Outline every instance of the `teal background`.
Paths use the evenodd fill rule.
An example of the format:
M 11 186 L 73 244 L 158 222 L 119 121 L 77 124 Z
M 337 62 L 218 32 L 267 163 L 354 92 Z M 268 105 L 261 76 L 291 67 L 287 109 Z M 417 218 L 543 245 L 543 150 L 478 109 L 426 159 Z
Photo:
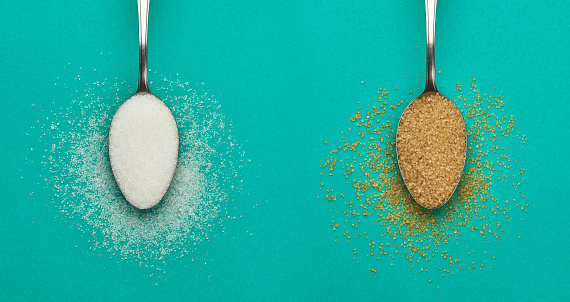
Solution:
M 377 87 L 423 87 L 425 22 L 423 1 L 151 1 L 149 23 L 149 67 L 158 73 L 193 83 L 204 83 L 222 105 L 222 112 L 233 121 L 234 133 L 251 163 L 243 170 L 243 191 L 231 203 L 242 218 L 225 222 L 225 235 L 201 245 L 211 261 L 198 265 L 182 258 L 169 264 L 161 280 L 150 276 L 153 271 L 90 249 L 88 238 L 57 218 L 57 207 L 50 203 L 53 192 L 41 183 L 40 166 L 28 164 L 26 158 L 38 143 L 37 137 L 25 135 L 44 115 L 30 106 L 37 103 L 49 109 L 52 103 L 67 102 L 71 94 L 54 86 L 57 78 L 71 76 L 63 68 L 69 64 L 100 72 L 99 78 L 64 79 L 70 90 L 83 89 L 85 84 L 106 77 L 135 84 L 138 65 L 136 1 L 23 1 L 0 1 L 0 70 L 0 169 L 1 173 L 0 248 L 0 300 L 194 300 L 201 301 L 404 300 L 566 300 L 570 285 L 569 229 L 568 166 L 568 90 L 570 31 L 570 4 L 566 1 L 439 1 L 437 17 L 437 69 L 443 72 L 437 79 L 443 93 L 452 92 L 458 80 L 466 87 L 474 76 L 482 90 L 501 89 L 506 97 L 506 112 L 515 116 L 519 130 L 526 135 L 534 151 L 524 183 L 525 200 L 535 205 L 511 234 L 522 234 L 522 239 L 505 238 L 501 243 L 500 257 L 491 270 L 438 278 L 440 290 L 424 281 L 415 281 L 410 271 L 391 268 L 371 276 L 366 267 L 351 261 L 352 246 L 335 242 L 326 205 L 315 198 L 320 180 L 318 167 L 327 150 L 322 141 L 336 141 L 358 103 L 375 101 Z

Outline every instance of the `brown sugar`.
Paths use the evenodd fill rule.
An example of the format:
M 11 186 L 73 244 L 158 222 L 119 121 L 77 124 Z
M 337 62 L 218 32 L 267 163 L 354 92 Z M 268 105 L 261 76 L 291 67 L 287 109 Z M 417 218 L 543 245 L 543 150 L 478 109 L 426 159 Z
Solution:
M 318 200 L 327 204 L 326 208 L 332 217 L 328 223 L 335 234 L 334 241 L 350 248 L 350 258 L 369 274 L 389 274 L 391 265 L 409 265 L 410 279 L 413 275 L 437 286 L 442 278 L 450 278 L 460 271 L 469 272 L 495 268 L 492 264 L 501 258 L 492 254 L 492 250 L 499 250 L 503 236 L 515 239 L 518 234 L 513 234 L 512 224 L 519 221 L 520 216 L 531 212 L 535 205 L 518 199 L 524 197 L 525 179 L 528 161 L 532 156 L 528 138 L 520 132 L 513 116 L 507 113 L 506 100 L 499 89 L 496 95 L 484 93 L 474 81 L 469 85 L 461 85 L 458 81 L 454 101 L 461 109 L 466 123 L 468 136 L 466 166 L 456 191 L 446 205 L 436 210 L 426 209 L 413 200 L 402 179 L 396 156 L 396 127 L 401 116 L 400 106 L 407 106 L 408 87 L 401 87 L 397 90 L 378 88 L 377 93 L 382 96 L 374 102 L 360 106 L 347 119 L 348 126 L 342 130 L 337 144 L 327 140 L 329 148 L 319 165 L 322 169 Z M 353 255 L 353 248 L 357 248 L 358 253 Z M 328 199 L 332 193 L 336 198 Z M 524 210 L 519 209 L 524 203 Z
M 409 191 L 419 205 L 429 209 L 437 208 L 445 204 L 453 193 L 461 178 L 465 161 L 467 145 L 465 125 L 461 113 L 452 102 L 439 93 L 420 97 L 410 104 L 403 113 L 398 126 L 396 139 L 398 162 L 402 177 Z

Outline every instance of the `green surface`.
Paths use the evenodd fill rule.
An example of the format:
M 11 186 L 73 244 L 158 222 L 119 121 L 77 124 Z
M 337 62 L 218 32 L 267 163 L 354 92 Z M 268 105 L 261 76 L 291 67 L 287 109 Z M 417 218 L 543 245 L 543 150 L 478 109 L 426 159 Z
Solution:
M 408 269 L 388 268 L 374 275 L 351 259 L 352 246 L 335 242 L 326 205 L 315 198 L 320 180 L 318 167 L 327 150 L 322 141 L 336 141 L 358 103 L 374 102 L 378 87 L 420 88 L 424 86 L 425 22 L 423 2 L 404 1 L 284 1 L 233 1 L 229 3 L 206 1 L 155 1 L 150 4 L 149 67 L 157 73 L 192 83 L 202 83 L 222 106 L 220 111 L 233 122 L 233 133 L 251 163 L 242 170 L 243 188 L 227 206 L 243 218 L 225 221 L 225 233 L 199 245 L 195 251 L 207 253 L 207 262 L 196 265 L 187 256 L 168 263 L 160 280 L 153 270 L 114 257 L 103 250 L 92 251 L 90 238 L 60 218 L 57 205 L 52 202 L 53 190 L 44 184 L 38 154 L 29 150 L 41 146 L 31 127 L 41 125 L 46 117 L 32 103 L 50 112 L 67 104 L 75 91 L 104 78 L 136 84 L 137 67 L 137 14 L 135 1 L 0 2 L 0 60 L 2 65 L 0 97 L 2 104 L 0 124 L 2 209 L 0 213 L 0 300 L 141 300 L 173 299 L 216 301 L 333 300 L 565 300 L 569 289 L 568 196 L 568 117 L 570 6 L 566 1 L 478 2 L 442 1 L 438 5 L 436 64 L 441 91 L 452 93 L 457 80 L 467 87 L 474 76 L 482 90 L 502 89 L 508 114 L 512 114 L 534 150 L 524 182 L 525 201 L 535 205 L 500 244 L 499 257 L 492 269 L 437 278 L 440 289 L 415 277 Z M 79 68 L 90 70 L 79 80 L 73 79 Z M 57 82 L 67 83 L 66 89 L 55 86 Z M 390 265 L 379 260 L 378 268 Z

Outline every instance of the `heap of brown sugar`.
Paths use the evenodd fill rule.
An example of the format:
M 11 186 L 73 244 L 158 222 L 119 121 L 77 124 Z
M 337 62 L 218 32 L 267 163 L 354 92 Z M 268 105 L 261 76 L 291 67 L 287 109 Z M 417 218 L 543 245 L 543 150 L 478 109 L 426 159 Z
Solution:
M 445 204 L 452 194 L 461 178 L 465 160 L 467 146 L 465 125 L 461 113 L 452 102 L 439 93 L 426 96 L 422 96 L 410 104 L 403 113 L 398 126 L 396 139 L 398 162 L 402 177 L 409 191 L 417 202 L 422 206 L 429 209 L 437 208 Z

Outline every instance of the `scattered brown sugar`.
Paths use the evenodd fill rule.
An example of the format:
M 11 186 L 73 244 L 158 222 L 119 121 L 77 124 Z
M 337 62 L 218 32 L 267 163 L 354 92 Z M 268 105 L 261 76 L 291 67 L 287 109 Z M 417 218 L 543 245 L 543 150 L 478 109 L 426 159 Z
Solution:
M 461 113 L 452 102 L 439 93 L 428 95 L 423 95 L 412 102 L 403 113 L 398 126 L 396 139 L 398 162 L 403 179 L 409 191 L 416 201 L 422 206 L 429 209 L 437 208 L 445 204 L 453 193 L 461 178 L 465 160 L 467 146 L 465 125 Z
M 392 266 L 409 265 L 409 273 L 438 287 L 440 278 L 455 278 L 460 271 L 474 273 L 495 267 L 493 262 L 502 260 L 493 252 L 500 250 L 502 237 L 518 238 L 512 231 L 521 223 L 520 216 L 532 211 L 534 206 L 527 200 L 522 201 L 525 176 L 528 172 L 525 166 L 533 155 L 526 136 L 517 130 L 514 117 L 506 114 L 504 97 L 499 89 L 490 94 L 482 92 L 473 80 L 469 86 L 457 84 L 453 101 L 462 110 L 467 128 L 467 153 L 464 170 L 455 194 L 445 205 L 437 209 L 426 209 L 415 202 L 403 182 L 396 157 L 396 125 L 407 103 L 409 87 L 401 87 L 397 90 L 390 89 L 390 98 L 387 89 L 379 88 L 376 92 L 382 96 L 372 103 L 363 102 L 347 121 L 347 128 L 341 129 L 338 144 L 327 141 L 332 150 L 321 161 L 320 203 L 326 203 L 328 212 L 332 215 L 330 226 L 335 235 L 333 240 L 344 247 L 348 242 L 350 258 L 369 274 L 393 273 Z

